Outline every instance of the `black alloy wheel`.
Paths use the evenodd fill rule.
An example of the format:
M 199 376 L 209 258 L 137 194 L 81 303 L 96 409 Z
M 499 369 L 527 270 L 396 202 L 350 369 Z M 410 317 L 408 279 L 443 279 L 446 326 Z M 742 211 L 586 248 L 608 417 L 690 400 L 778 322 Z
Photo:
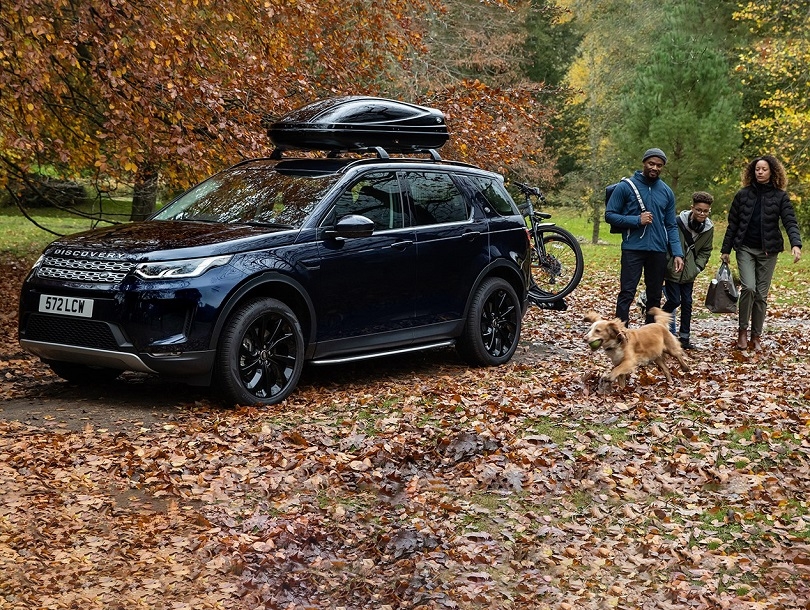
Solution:
M 491 366 L 503 364 L 511 358 L 515 351 L 519 340 L 522 316 L 522 310 L 515 290 L 509 283 L 500 278 L 487 278 L 478 288 L 471 302 L 464 331 L 458 342 L 458 351 L 465 360 L 475 365 Z
M 236 404 L 275 404 L 287 398 L 295 388 L 300 377 L 304 360 L 304 342 L 301 327 L 294 313 L 283 303 L 273 298 L 259 298 L 247 302 L 229 319 L 222 334 L 217 362 L 217 381 L 221 391 Z

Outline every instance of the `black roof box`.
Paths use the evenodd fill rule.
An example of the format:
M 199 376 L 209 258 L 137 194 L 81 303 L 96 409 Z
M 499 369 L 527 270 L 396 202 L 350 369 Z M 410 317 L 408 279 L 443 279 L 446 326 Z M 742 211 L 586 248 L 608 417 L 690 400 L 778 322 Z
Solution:
M 278 151 L 294 149 L 338 151 L 342 150 L 353 151 L 381 148 L 389 152 L 409 152 L 439 148 L 450 138 L 443 113 L 436 109 L 388 99 L 363 96 L 344 96 L 314 102 L 291 112 L 269 126 L 268 135 Z

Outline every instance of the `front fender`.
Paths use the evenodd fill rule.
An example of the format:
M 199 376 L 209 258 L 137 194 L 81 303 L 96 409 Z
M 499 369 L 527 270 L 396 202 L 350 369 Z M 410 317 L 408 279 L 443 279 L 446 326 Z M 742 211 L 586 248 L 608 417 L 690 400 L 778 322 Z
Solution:
M 304 286 L 294 279 L 277 271 L 269 271 L 252 277 L 236 289 L 227 299 L 221 309 L 211 337 L 211 349 L 216 349 L 223 326 L 235 309 L 246 299 L 255 296 L 266 296 L 277 298 L 289 306 L 299 318 L 308 348 L 313 345 L 315 337 L 315 310 L 312 302 Z

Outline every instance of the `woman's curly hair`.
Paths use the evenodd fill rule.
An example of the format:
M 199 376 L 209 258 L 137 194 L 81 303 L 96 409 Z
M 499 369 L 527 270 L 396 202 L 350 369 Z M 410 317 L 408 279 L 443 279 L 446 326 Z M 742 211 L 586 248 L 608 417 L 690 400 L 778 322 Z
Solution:
M 756 183 L 755 169 L 756 165 L 759 161 L 765 161 L 769 165 L 771 172 L 770 182 L 776 188 L 780 190 L 785 190 L 787 185 L 787 176 L 783 165 L 778 159 L 771 155 L 764 155 L 755 158 L 749 162 L 743 173 L 742 180 L 743 187 L 749 186 Z

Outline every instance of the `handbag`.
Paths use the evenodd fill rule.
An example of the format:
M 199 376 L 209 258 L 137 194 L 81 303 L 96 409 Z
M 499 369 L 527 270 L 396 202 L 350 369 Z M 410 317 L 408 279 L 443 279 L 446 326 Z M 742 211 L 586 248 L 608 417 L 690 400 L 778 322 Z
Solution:
M 715 313 L 736 313 L 737 309 L 737 301 L 740 293 L 734 283 L 730 268 L 727 263 L 723 262 L 709 285 L 705 301 L 705 305 L 710 312 Z

